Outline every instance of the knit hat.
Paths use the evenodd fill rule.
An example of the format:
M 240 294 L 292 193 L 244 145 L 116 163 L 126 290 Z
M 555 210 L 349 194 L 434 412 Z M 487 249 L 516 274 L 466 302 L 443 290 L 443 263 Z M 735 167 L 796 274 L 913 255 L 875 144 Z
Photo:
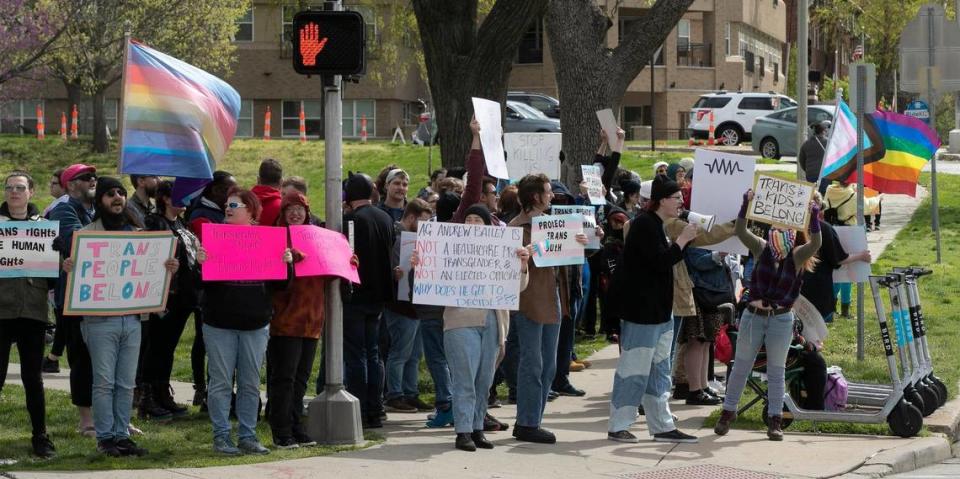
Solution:
M 661 167 L 667 167 L 668 165 L 666 162 L 662 161 L 658 161 L 653 165 L 653 169 L 654 175 L 655 177 L 657 174 L 657 170 Z
M 98 180 L 95 192 L 95 206 L 99 207 L 103 196 L 112 189 L 116 188 L 122 191 L 125 197 L 127 195 L 127 191 L 122 182 L 115 178 L 111 177 L 99 177 Z
M 68 183 L 76 177 L 86 173 L 96 173 L 96 168 L 93 166 L 82 164 L 73 164 L 66 168 L 60 175 L 60 183 L 62 187 L 66 188 Z
M 372 179 L 367 175 L 360 172 L 355 174 L 350 174 L 345 183 L 344 190 L 344 200 L 348 202 L 360 200 L 370 199 L 373 193 L 374 185 Z
M 657 201 L 666 198 L 679 191 L 680 189 L 677 183 L 671 179 L 662 175 L 660 175 L 653 180 L 650 200 Z
M 690 157 L 684 157 L 679 161 L 679 165 L 683 167 L 687 172 L 692 171 L 692 170 L 694 166 L 694 159 Z
M 652 192 L 652 188 L 653 180 L 648 180 L 641 182 L 640 187 L 640 195 L 641 197 L 649 200 L 651 196 Z
M 628 180 L 620 183 L 621 190 L 625 197 L 632 195 L 641 191 L 641 183 L 634 180 Z
M 437 220 L 443 222 L 447 222 L 451 220 L 460 203 L 460 196 L 453 192 L 447 191 L 440 195 L 436 205 L 436 212 Z
M 485 225 L 492 225 L 492 216 L 488 209 L 484 206 L 480 204 L 471 206 L 467 209 L 465 213 L 464 218 L 472 214 L 480 217 Z
M 628 215 L 620 208 L 612 209 L 607 216 L 607 222 L 615 222 L 621 224 L 628 223 L 629 219 Z
M 306 223 L 303 224 L 310 224 L 310 211 L 309 200 L 297 190 L 293 190 L 282 198 L 280 208 L 280 213 L 277 218 L 277 226 L 288 226 L 285 215 L 285 210 L 289 207 L 298 205 L 301 206 L 305 209 Z

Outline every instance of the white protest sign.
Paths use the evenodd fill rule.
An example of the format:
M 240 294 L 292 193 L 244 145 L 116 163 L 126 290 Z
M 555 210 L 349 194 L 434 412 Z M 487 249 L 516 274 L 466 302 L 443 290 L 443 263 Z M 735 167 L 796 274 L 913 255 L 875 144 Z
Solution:
M 617 134 L 618 126 L 614 115 L 611 109 L 605 109 L 596 112 L 597 117 L 604 132 L 607 138 L 608 145 L 612 148 L 617 142 Z
M 510 179 L 518 180 L 529 174 L 545 173 L 550 179 L 560 179 L 560 166 L 559 155 L 561 148 L 562 133 L 505 133 L 504 138 L 504 147 L 506 151 L 507 165 Z
M 589 240 L 589 243 L 584 247 L 587 249 L 600 249 L 600 239 L 596 234 L 596 230 L 597 224 L 595 216 L 596 209 L 592 206 L 570 205 L 553 205 L 551 208 L 551 214 L 556 215 L 561 215 L 578 214 L 583 215 L 584 219 L 583 226 L 583 231 Z
M 577 242 L 575 238 L 577 234 L 583 233 L 584 216 L 577 214 L 571 215 L 543 215 L 532 218 L 531 233 L 531 242 L 534 246 L 533 257 L 534 263 L 539 267 L 583 264 L 585 246 Z
M 59 221 L 6 221 L 0 223 L 0 278 L 25 277 L 38 277 L 55 278 L 59 276 L 59 253 L 53 249 L 53 242 L 59 234 Z
M 501 226 L 471 225 L 434 222 L 419 222 L 416 237 L 416 250 L 419 256 L 419 264 L 414 270 L 413 304 L 420 304 L 471 308 L 519 310 L 520 276 L 520 261 L 516 254 L 522 243 L 523 233 L 522 228 Z
M 848 254 L 853 254 L 868 250 L 868 244 L 865 230 L 863 226 L 835 226 L 833 227 L 844 250 Z M 869 280 L 869 276 L 871 272 L 871 267 L 869 263 L 862 261 L 855 261 L 840 266 L 840 268 L 833 271 L 833 281 L 836 283 L 848 283 L 865 282 Z
M 398 282 L 398 290 L 397 299 L 400 301 L 410 301 L 410 288 L 409 275 L 412 268 L 410 263 L 410 259 L 415 246 L 417 236 L 415 232 L 402 231 L 400 240 L 399 267 L 402 273 L 400 280 Z
M 754 198 L 748 207 L 747 214 L 747 219 L 766 223 L 781 228 L 805 231 L 810 218 L 809 211 L 811 198 L 816 185 L 814 184 L 759 174 L 754 191 Z
M 73 260 L 74 269 L 67 277 L 64 315 L 111 316 L 164 311 L 171 276 L 163 264 L 175 255 L 176 240 L 170 232 L 144 232 L 88 231 L 83 230 L 75 232 L 70 256 Z
M 490 100 L 473 97 L 472 101 L 476 118 L 480 126 L 480 140 L 488 172 L 493 177 L 508 179 L 509 175 L 504 157 L 504 149 L 502 141 L 503 130 L 501 122 L 501 107 L 499 103 Z
M 715 215 L 715 224 L 722 224 L 736 219 L 742 203 L 743 193 L 752 188 L 755 169 L 755 158 L 712 150 L 696 149 L 694 170 L 696 173 L 692 190 L 691 210 L 703 215 Z M 710 250 L 738 254 L 749 254 L 748 250 L 735 236 L 719 243 L 702 247 Z
M 828 335 L 828 331 L 822 315 L 813 304 L 801 294 L 794 303 L 792 309 L 797 319 L 801 321 L 803 328 L 802 334 L 805 339 L 822 348 L 824 341 Z
M 583 180 L 586 184 L 588 191 L 588 195 L 592 205 L 604 205 L 606 202 L 603 192 L 603 187 L 600 168 L 598 165 L 581 165 Z

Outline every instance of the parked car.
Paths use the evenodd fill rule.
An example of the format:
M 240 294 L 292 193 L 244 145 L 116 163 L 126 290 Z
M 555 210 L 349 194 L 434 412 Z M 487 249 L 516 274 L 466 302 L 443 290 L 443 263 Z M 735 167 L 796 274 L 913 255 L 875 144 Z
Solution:
M 753 151 L 765 158 L 778 159 L 782 156 L 795 156 L 797 152 L 796 144 L 798 107 L 792 107 L 758 118 L 753 128 L 753 138 L 752 145 Z M 815 124 L 826 120 L 832 122 L 835 110 L 835 105 L 809 105 L 807 116 L 808 128 Z
M 507 93 L 507 99 L 511 101 L 515 101 L 526 104 L 540 111 L 550 118 L 560 119 L 560 109 L 559 100 L 548 95 L 540 93 L 532 92 L 512 91 Z
M 777 110 L 796 106 L 796 102 L 787 96 L 774 93 L 746 93 L 721 91 L 719 92 L 702 95 L 692 107 L 689 128 L 694 138 L 707 139 L 709 133 L 710 113 L 714 113 L 714 138 L 721 144 L 732 146 L 751 139 L 753 127 L 757 118 Z
M 538 110 L 530 106 L 523 103 L 508 100 L 505 110 L 505 132 L 561 132 L 559 120 L 550 118 Z

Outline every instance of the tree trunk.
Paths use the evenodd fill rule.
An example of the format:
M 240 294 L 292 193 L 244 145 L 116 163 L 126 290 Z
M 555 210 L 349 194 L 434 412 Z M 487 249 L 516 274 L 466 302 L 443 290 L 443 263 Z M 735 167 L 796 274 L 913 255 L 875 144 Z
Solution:
M 106 132 L 105 105 L 105 89 L 102 89 L 93 94 L 93 151 L 100 153 L 106 153 L 108 150 L 108 142 Z

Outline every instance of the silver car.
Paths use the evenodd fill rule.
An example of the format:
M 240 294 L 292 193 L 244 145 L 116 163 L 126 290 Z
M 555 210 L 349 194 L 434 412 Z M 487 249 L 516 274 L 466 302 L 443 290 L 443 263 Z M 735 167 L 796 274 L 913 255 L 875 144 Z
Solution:
M 507 100 L 505 111 L 505 132 L 561 132 L 559 120 L 550 118 L 540 111 L 530 106 L 520 102 Z
M 757 119 L 752 131 L 752 150 L 765 158 L 778 159 L 782 156 L 794 156 L 798 153 L 796 147 L 797 107 L 791 107 L 770 114 Z M 833 121 L 834 112 L 836 107 L 832 105 L 809 105 L 807 114 L 808 128 L 817 123 L 824 121 Z

